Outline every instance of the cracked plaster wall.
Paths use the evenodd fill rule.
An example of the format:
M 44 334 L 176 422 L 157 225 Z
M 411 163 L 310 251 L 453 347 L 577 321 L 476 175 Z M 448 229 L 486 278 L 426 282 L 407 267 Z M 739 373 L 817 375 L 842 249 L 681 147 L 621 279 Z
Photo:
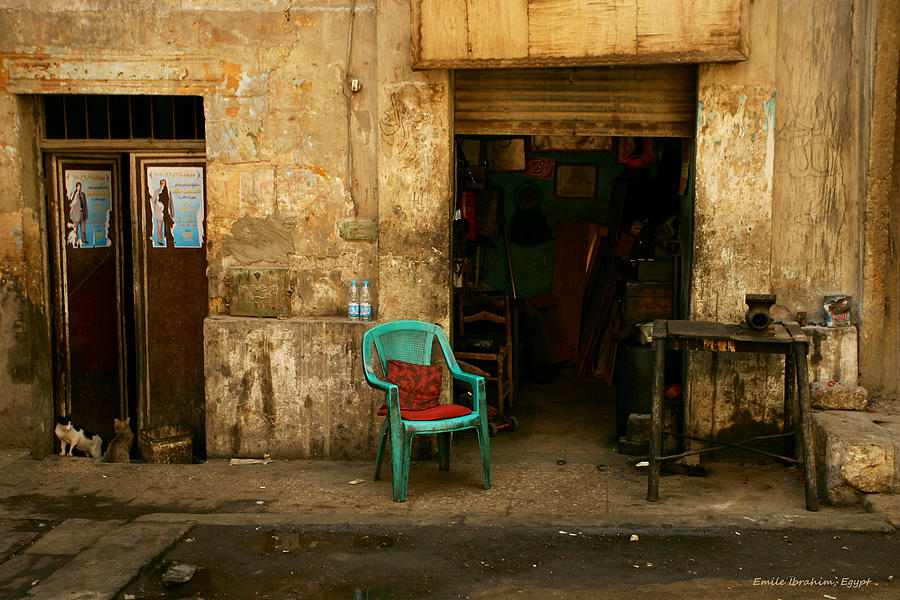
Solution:
M 447 74 L 424 97 L 408 96 L 399 104 L 381 106 L 383 86 L 416 91 L 433 78 L 410 72 L 408 54 L 376 38 L 376 33 L 392 39 L 409 38 L 408 4 L 357 0 L 352 20 L 353 42 L 349 50 L 351 0 L 242 0 L 158 2 L 147 0 L 82 1 L 61 4 L 14 2 L 0 7 L 0 112 L 6 126 L 0 134 L 0 178 L 34 187 L 41 177 L 35 155 L 23 159 L 19 152 L 32 132 L 16 121 L 35 93 L 202 95 L 206 120 L 207 184 L 207 247 L 210 315 L 227 314 L 227 270 L 233 266 L 288 266 L 294 278 L 293 319 L 340 319 L 346 309 L 346 289 L 351 279 L 367 279 L 373 284 L 375 312 L 448 323 L 449 291 L 446 280 L 450 153 Z M 12 332 L 30 304 L 46 318 L 43 259 L 40 192 L 28 202 L 16 195 L 17 185 L 0 188 L 3 326 Z M 31 377 L 23 394 L 9 368 L 0 375 L 0 410 L 14 416 L 0 427 L 0 436 L 27 417 L 38 396 L 50 397 L 50 382 Z M 380 166 L 376 155 L 386 129 L 398 126 L 409 143 L 402 162 L 390 157 Z M 347 241 L 340 236 L 344 222 L 375 222 L 390 207 L 377 240 Z M 373 415 L 349 436 L 348 450 L 326 444 L 328 455 L 343 456 L 365 446 Z M 248 374 L 260 368 L 254 357 L 264 354 L 294 361 L 299 350 L 286 343 L 270 352 L 245 352 L 244 369 Z M 331 377 L 345 381 L 362 374 L 353 353 L 332 365 Z M 442 115 L 434 122 L 407 121 L 403 102 L 409 110 Z M 3 335 L 0 348 L 9 362 L 16 353 L 15 335 Z M 38 341 L 48 373 L 50 340 L 44 331 Z M 360 91 L 351 95 L 344 86 L 348 73 L 362 82 Z M 22 443 L 53 438 L 32 428 Z M 369 392 L 353 389 L 340 401 L 352 403 Z M 418 164 L 411 162 L 423 140 L 429 146 Z M 207 361 L 226 360 L 209 345 Z M 248 335 L 259 323 L 243 318 Z M 422 257 L 422 234 L 432 251 Z M 378 192 L 383 182 L 390 199 Z M 311 336 L 328 336 L 313 327 Z M 236 382 L 248 380 L 235 372 Z
M 863 197 L 861 149 L 868 119 L 864 102 L 866 74 L 857 64 L 871 59 L 866 53 L 865 3 L 851 1 L 782 2 L 760 0 L 750 3 L 750 59 L 738 64 L 701 66 L 699 72 L 694 263 L 691 290 L 691 318 L 728 322 L 743 320 L 745 293 L 774 293 L 779 297 L 772 314 L 779 320 L 795 318 L 797 311 L 807 311 L 810 321 L 824 321 L 822 297 L 831 294 L 851 294 L 857 312 L 861 281 L 860 251 Z M 698 435 L 764 433 L 780 429 L 783 416 L 783 362 L 780 357 L 695 354 L 689 359 L 690 379 L 685 426 Z

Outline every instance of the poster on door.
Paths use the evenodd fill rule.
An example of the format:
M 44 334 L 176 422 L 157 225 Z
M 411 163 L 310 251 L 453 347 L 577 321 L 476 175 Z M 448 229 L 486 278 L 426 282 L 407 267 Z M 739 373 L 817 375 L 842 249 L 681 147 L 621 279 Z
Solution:
M 148 212 L 151 218 L 150 237 L 153 248 L 199 248 L 203 246 L 204 230 L 204 168 L 199 166 L 173 166 L 146 167 Z
M 109 224 L 112 205 L 112 173 L 106 170 L 65 169 L 64 174 L 64 184 L 66 224 L 66 245 L 75 248 L 95 248 L 112 246 L 109 234 Z

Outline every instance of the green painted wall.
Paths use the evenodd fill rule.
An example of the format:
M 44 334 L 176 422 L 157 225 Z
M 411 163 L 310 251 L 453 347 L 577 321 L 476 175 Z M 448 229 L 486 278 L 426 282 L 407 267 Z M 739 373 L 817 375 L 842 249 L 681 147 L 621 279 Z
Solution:
M 554 193 L 554 179 L 539 179 L 525 176 L 523 172 L 489 173 L 487 180 L 488 186 L 504 189 L 504 210 L 508 232 L 515 214 L 514 191 L 523 183 L 532 182 L 542 190 L 544 196 L 542 211 L 552 234 L 558 222 L 569 218 L 582 218 L 601 223 L 606 222 L 608 204 L 613 180 L 626 165 L 618 163 L 615 150 L 599 152 L 528 152 L 528 156 L 552 158 L 558 163 L 596 164 L 598 169 L 597 197 L 589 199 L 555 198 Z M 510 253 L 515 274 L 518 297 L 551 292 L 552 284 L 554 242 L 552 240 L 535 246 L 524 246 L 510 242 Z M 482 282 L 492 289 L 510 289 L 504 242 L 502 237 L 494 241 L 496 248 L 484 248 Z

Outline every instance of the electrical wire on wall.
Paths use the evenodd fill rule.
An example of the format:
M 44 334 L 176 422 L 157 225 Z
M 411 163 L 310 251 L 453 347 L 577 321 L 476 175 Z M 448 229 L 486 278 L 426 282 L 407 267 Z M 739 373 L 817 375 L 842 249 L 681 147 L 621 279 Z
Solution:
M 353 42 L 355 11 L 355 0 L 350 0 L 347 49 L 345 64 L 345 75 L 343 85 L 343 93 L 345 97 L 347 128 L 347 191 L 353 205 L 354 217 L 358 217 L 358 207 L 355 201 L 353 189 L 355 180 L 354 174 L 352 132 L 352 116 L 351 97 L 355 91 L 358 91 L 358 82 L 351 76 L 350 69 Z

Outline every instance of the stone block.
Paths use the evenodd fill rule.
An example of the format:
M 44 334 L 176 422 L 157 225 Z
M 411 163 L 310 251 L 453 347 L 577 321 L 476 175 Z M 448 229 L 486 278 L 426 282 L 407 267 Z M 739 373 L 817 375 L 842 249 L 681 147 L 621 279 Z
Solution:
M 626 429 L 626 435 L 621 439 L 628 443 L 638 446 L 644 447 L 649 444 L 651 431 L 651 415 L 644 413 L 631 413 L 628 417 Z M 678 411 L 680 405 L 674 406 L 667 402 L 663 411 L 663 431 L 678 431 Z M 663 439 L 663 453 L 668 454 L 680 451 L 680 438 L 664 434 Z
M 836 382 L 832 385 L 826 382 L 817 381 L 810 383 L 811 403 L 813 408 L 829 410 L 846 410 L 861 411 L 866 408 L 868 401 L 868 393 L 866 389 L 860 386 Z
M 649 443 L 651 423 L 651 414 L 643 414 L 633 413 L 628 416 L 627 427 L 627 439 L 632 442 L 639 443 Z
M 809 354 L 808 358 L 809 374 L 809 380 L 823 382 L 835 381 L 850 385 L 856 385 L 858 381 L 857 330 L 855 326 L 832 327 L 814 325 L 803 327 L 803 331 L 809 338 Z
M 68 519 L 56 527 L 27 549 L 26 553 L 47 554 L 74 555 L 86 548 L 91 546 L 100 538 L 125 522 L 121 520 L 99 520 L 74 518 Z
M 895 431 L 890 427 L 884 427 L 882 422 L 876 423 L 870 413 L 839 411 L 814 412 L 815 443 L 817 466 L 817 477 L 819 489 L 826 501 L 839 507 L 861 503 L 865 493 L 888 492 L 897 486 L 896 444 L 900 443 Z
M 85 599 L 112 598 L 148 564 L 161 555 L 189 530 L 191 525 L 187 523 L 140 523 L 134 522 L 119 526 L 103 536 L 93 545 L 74 556 L 65 569 L 57 569 L 29 590 L 28 598 L 34 600 L 55 600 L 75 597 Z M 44 558 L 48 555 L 35 555 Z

